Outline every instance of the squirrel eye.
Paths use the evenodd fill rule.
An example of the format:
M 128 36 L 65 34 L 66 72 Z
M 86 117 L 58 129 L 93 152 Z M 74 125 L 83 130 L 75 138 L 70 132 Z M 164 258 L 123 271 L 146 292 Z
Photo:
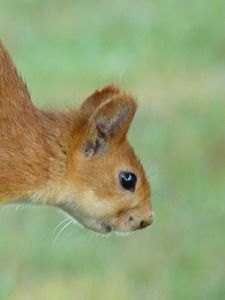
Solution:
M 137 178 L 135 174 L 130 172 L 120 172 L 119 177 L 120 183 L 123 188 L 132 192 L 136 191 L 135 190 L 135 186 L 137 181 Z

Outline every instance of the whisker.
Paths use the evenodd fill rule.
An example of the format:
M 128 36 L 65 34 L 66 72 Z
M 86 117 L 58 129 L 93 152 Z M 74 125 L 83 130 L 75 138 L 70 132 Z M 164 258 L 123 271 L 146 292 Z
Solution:
M 58 239 L 60 235 L 68 226 L 74 222 L 74 221 L 70 219 L 70 221 L 64 225 L 62 229 L 58 232 L 53 242 L 54 245 Z
M 146 176 L 149 181 L 151 178 L 156 176 L 159 175 L 159 172 L 155 172 L 153 173 L 146 173 Z
M 53 233 L 54 234 L 60 226 L 66 222 L 67 221 L 71 219 L 71 217 L 69 217 L 63 220 L 54 228 Z
M 160 174 L 160 172 L 158 171 L 154 171 L 156 172 L 145 172 L 150 176 L 152 176 Z
M 151 163 L 147 163 L 149 164 L 144 168 L 146 173 L 148 172 L 150 168 L 154 168 L 154 163 L 153 162 L 149 162 Z

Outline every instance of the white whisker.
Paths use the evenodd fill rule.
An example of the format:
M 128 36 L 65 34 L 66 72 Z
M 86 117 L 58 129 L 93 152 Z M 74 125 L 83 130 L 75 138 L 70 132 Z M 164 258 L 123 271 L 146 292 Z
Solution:
M 53 244 L 55 244 L 60 235 L 70 224 L 74 222 L 74 221 L 70 219 L 70 221 L 63 226 L 63 227 L 58 233 L 55 238 L 53 242 Z
M 54 228 L 53 233 L 54 234 L 60 226 L 66 222 L 66 221 L 71 220 L 71 217 L 69 217 L 63 220 Z

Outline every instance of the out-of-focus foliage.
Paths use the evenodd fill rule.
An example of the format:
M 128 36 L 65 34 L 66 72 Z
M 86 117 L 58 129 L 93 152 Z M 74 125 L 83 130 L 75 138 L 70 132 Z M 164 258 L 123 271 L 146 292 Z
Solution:
M 139 109 L 129 135 L 130 142 L 143 162 L 152 186 L 154 210 L 156 214 L 155 223 L 150 228 L 123 238 L 116 236 L 104 238 L 75 226 L 68 227 L 54 245 L 54 229 L 64 216 L 54 209 L 27 208 L 16 210 L 13 206 L 0 210 L 0 299 L 9 300 L 59 300 L 63 299 L 80 300 L 125 300 L 164 300 L 209 299 L 220 300 L 225 298 L 225 241 L 224 237 L 225 219 L 224 185 L 225 163 L 225 135 L 224 131 L 225 97 L 225 1 L 197 0 L 181 1 L 177 0 L 139 1 L 86 1 L 0 0 L 0 35 L 29 87 L 34 101 L 38 106 L 61 107 L 80 104 L 90 92 L 110 82 L 115 82 L 139 98 Z

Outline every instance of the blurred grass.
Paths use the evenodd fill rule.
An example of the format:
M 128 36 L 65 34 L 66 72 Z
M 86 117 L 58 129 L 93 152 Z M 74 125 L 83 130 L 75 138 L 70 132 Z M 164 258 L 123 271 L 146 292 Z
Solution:
M 113 236 L 103 238 L 77 227 L 69 227 L 54 245 L 53 230 L 63 217 L 57 210 L 33 208 L 17 209 L 9 207 L 0 210 L 0 299 L 8 300 L 45 299 L 138 300 L 211 299 L 220 300 L 225 298 L 225 242 L 224 238 L 225 218 L 224 188 L 225 160 L 224 118 L 225 112 L 225 1 L 198 0 L 180 1 L 176 0 L 140 1 L 86 1 L 0 0 L 0 19 L 1 37 L 29 86 L 35 103 L 40 106 L 61 107 L 79 104 L 93 90 L 109 82 L 116 82 L 138 97 L 140 106 L 128 137 L 143 162 L 149 176 L 153 191 L 153 203 L 156 216 L 154 225 L 150 228 L 124 238 Z

